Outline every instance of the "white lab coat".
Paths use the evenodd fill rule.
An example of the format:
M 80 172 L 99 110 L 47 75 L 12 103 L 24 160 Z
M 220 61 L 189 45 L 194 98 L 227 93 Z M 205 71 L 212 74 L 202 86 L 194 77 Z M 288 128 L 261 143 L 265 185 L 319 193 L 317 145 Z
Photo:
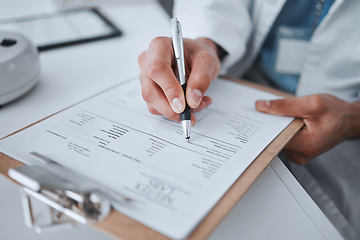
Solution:
M 194 38 L 203 37 L 211 39 L 224 48 L 229 54 L 223 62 L 222 72 L 232 76 L 240 77 L 251 67 L 258 55 L 265 38 L 286 0 L 177 0 L 174 6 L 174 16 L 178 17 L 182 25 L 184 37 Z M 336 0 L 325 17 L 316 30 L 312 38 L 308 54 L 303 67 L 296 94 L 300 96 L 317 93 L 328 93 L 350 102 L 360 101 L 360 26 L 360 0 Z M 304 167 L 292 166 L 295 175 L 330 219 L 347 239 L 359 239 L 360 233 L 360 139 L 343 142 L 333 149 L 313 160 Z M 347 220 L 353 227 L 348 227 Z M 340 214 L 336 208 L 340 209 Z
M 206 37 L 211 39 L 224 48 L 229 54 L 224 62 L 222 71 L 233 76 L 241 76 L 249 69 L 256 58 L 268 32 L 286 0 L 180 0 L 175 2 L 174 16 L 178 17 L 182 25 L 183 35 L 190 38 Z M 360 20 L 360 0 L 336 0 L 326 16 L 314 33 L 307 58 L 302 69 L 301 76 L 297 90 L 297 95 L 305 95 L 322 92 L 331 94 L 350 102 L 359 101 L 360 83 L 360 27 L 356 27 Z

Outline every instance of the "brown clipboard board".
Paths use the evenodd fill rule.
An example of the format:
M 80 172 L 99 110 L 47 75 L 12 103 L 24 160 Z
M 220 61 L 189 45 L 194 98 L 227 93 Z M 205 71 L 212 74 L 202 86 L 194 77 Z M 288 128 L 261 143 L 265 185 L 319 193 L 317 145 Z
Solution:
M 304 124 L 301 119 L 295 119 L 259 154 L 255 159 L 233 184 L 213 208 L 198 225 L 190 235 L 188 239 L 194 240 L 201 239 L 207 239 L 211 234 L 232 209 L 269 164 L 272 160 L 296 134 L 301 129 Z M 153 240 L 171 239 L 117 211 L 113 210 L 107 218 L 100 222 L 94 225 L 94 227 L 116 238 L 122 239 L 141 240 L 145 239 L 149 240 Z M 22 166 L 22 163 L 0 152 L 0 173 L 8 177 L 8 169 Z M 292 97 L 292 95 L 267 87 L 239 79 L 224 77 L 228 80 L 275 94 L 284 97 Z M 32 124 L 10 135 L 12 135 L 36 124 L 56 114 L 50 116 Z

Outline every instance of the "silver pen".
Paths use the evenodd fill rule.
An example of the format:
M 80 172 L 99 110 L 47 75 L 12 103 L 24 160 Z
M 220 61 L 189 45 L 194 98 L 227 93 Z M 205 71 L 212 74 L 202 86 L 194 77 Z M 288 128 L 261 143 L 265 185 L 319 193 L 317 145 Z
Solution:
M 189 141 L 190 137 L 191 117 L 191 110 L 187 103 L 186 98 L 186 79 L 185 70 L 184 51 L 182 34 L 180 22 L 176 18 L 172 18 L 171 21 L 171 27 L 172 43 L 176 60 L 178 72 L 177 73 L 177 77 L 183 89 L 185 98 L 185 109 L 180 115 L 181 122 L 185 138 Z

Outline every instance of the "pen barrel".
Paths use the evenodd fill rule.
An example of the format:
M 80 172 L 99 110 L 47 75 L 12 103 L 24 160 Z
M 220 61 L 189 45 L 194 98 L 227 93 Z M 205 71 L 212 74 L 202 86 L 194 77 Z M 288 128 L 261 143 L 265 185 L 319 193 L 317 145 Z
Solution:
M 180 112 L 180 117 L 181 121 L 186 120 L 191 120 L 191 110 L 187 103 L 186 98 L 186 83 L 182 84 L 182 86 L 185 98 L 185 108 L 183 112 L 181 114 Z

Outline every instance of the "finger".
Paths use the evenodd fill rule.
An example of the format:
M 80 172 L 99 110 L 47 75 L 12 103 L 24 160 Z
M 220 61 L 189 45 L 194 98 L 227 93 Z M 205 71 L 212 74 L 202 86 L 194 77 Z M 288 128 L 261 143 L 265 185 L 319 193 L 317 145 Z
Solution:
M 182 88 L 175 75 L 173 71 L 172 65 L 174 61 L 174 56 L 172 48 L 171 41 L 169 38 L 155 38 L 151 43 L 147 54 L 149 58 L 148 61 L 149 65 L 147 68 L 146 72 L 150 79 L 156 83 L 161 89 L 163 93 L 166 97 L 167 102 L 170 104 L 174 112 L 181 113 L 185 108 L 185 97 Z
M 291 140 L 287 143 L 286 148 L 299 151 L 303 151 L 305 145 L 308 141 L 309 137 L 311 137 L 311 136 L 308 131 L 310 131 L 309 130 L 306 125 L 305 125 Z
M 284 149 L 284 151 L 283 151 L 287 158 L 296 163 L 300 165 L 304 165 L 305 164 L 311 160 L 312 159 L 298 152 L 288 149 Z
M 196 117 L 195 117 L 194 113 L 201 111 L 212 103 L 212 99 L 208 96 L 205 96 L 201 102 L 198 108 L 192 110 L 192 113 L 191 124 L 194 126 L 197 121 Z
M 275 100 L 260 100 L 256 101 L 255 105 L 257 110 L 261 112 L 277 115 L 288 116 L 303 118 L 308 115 L 312 114 L 314 112 L 314 108 L 312 106 L 315 104 L 311 101 L 312 97 L 306 96 L 308 97 L 293 97 Z
M 319 133 L 316 128 L 316 125 L 313 126 L 305 121 L 305 125 L 306 124 L 298 134 L 297 133 L 286 146 L 287 149 L 298 152 L 302 154 L 310 159 L 315 157 L 319 155 L 320 153 L 325 151 L 325 150 L 322 144 L 322 141 L 326 138 L 321 132 Z
M 154 108 L 148 105 L 149 112 L 152 114 L 157 115 L 163 115 L 161 113 Z
M 194 126 L 197 120 L 193 112 L 191 112 L 191 125 Z
M 191 60 L 190 67 L 191 65 L 191 70 L 187 84 L 186 97 L 187 95 L 187 102 L 191 108 L 197 108 L 200 104 L 203 97 L 205 93 L 209 87 L 211 82 L 217 75 L 220 67 L 220 63 L 218 59 L 209 54 L 205 52 L 205 53 L 198 54 L 195 58 Z
M 164 116 L 171 120 L 179 122 L 180 118 L 179 114 L 175 113 L 169 104 L 165 96 L 159 86 L 152 81 L 145 75 L 141 74 L 141 79 L 140 77 L 141 82 L 142 96 L 145 101 L 148 105 L 148 107 L 151 113 L 155 113 L 154 109 L 159 113 Z
M 202 111 L 204 109 L 212 103 L 212 99 L 208 96 L 204 96 L 204 97 L 198 107 L 192 110 L 194 113 Z

